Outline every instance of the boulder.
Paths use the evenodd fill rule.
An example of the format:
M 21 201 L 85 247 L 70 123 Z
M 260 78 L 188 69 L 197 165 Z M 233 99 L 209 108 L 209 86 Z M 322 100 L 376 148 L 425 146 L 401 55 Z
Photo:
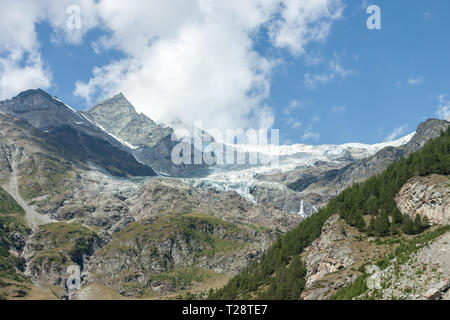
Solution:
M 423 296 L 428 300 L 438 300 L 442 297 L 441 293 L 438 289 L 434 288 L 431 288 L 425 292 Z

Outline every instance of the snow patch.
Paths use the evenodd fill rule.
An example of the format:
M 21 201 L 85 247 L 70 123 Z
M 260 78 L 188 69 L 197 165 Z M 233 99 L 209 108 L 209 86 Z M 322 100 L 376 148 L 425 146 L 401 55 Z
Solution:
M 129 143 L 114 135 L 110 133 L 106 130 L 100 125 L 94 122 L 93 123 L 103 131 L 109 135 L 123 145 L 130 149 L 134 150 L 140 148 Z
M 66 107 L 81 118 L 82 118 L 80 114 L 75 110 L 71 107 L 69 106 L 59 99 L 55 97 L 51 97 L 54 98 L 52 99 L 60 103 Z

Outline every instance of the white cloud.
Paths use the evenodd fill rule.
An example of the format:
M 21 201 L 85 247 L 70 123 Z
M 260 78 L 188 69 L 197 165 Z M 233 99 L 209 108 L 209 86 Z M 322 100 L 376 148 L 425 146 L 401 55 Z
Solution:
M 311 119 L 311 121 L 307 126 L 301 139 L 302 141 L 303 142 L 309 140 L 315 141 L 319 141 L 320 137 L 320 134 L 316 132 L 314 132 L 313 128 L 314 124 L 320 123 L 319 122 L 321 117 L 315 116 Z
M 290 101 L 288 106 L 283 110 L 284 114 L 289 115 L 291 115 L 291 113 L 293 110 L 301 108 L 303 105 L 303 103 L 296 99 L 294 99 Z
M 304 60 L 306 65 L 311 66 L 315 66 L 321 63 L 322 63 L 323 59 L 319 54 L 305 54 Z
M 0 0 L 0 85 L 0 99 L 9 98 L 26 89 L 39 87 L 45 89 L 51 87 L 52 75 L 42 58 L 40 52 L 40 46 L 35 28 L 38 22 L 49 21 L 55 34 L 51 37 L 74 43 L 79 42 L 86 31 L 95 24 L 95 17 L 88 13 L 93 11 L 94 2 L 90 0 L 80 0 L 78 4 L 83 13 L 83 26 L 79 29 L 70 31 L 66 25 L 67 16 L 66 9 L 72 1 L 64 0 L 53 0 L 35 1 L 31 0 L 15 1 Z
M 439 104 L 437 112 L 436 110 L 436 115 L 441 119 L 443 119 L 449 121 L 450 121 L 450 100 L 447 100 L 446 96 L 445 95 L 441 95 L 437 98 L 439 99 Z
M 52 77 L 49 71 L 44 67 L 39 54 L 32 52 L 27 58 L 20 60 L 15 59 L 10 56 L 6 58 L 0 58 L 0 99 L 5 99 L 10 98 L 20 92 L 32 88 L 41 88 L 45 89 L 49 87 Z
M 88 100 L 99 94 L 103 98 L 122 90 L 139 111 L 158 121 L 169 123 L 177 118 L 188 125 L 199 119 L 209 128 L 223 128 L 224 126 L 245 127 L 256 119 L 259 123 L 251 123 L 252 126 L 261 127 L 263 122 L 270 126 L 268 119 L 273 117 L 263 102 L 268 96 L 270 87 L 270 72 L 273 66 L 269 61 L 248 50 L 251 42 L 241 34 L 241 40 L 235 33 L 216 25 L 208 28 L 184 27 L 174 40 L 159 41 L 148 48 L 146 56 L 126 59 L 94 70 L 93 78 L 87 83 L 78 82 L 75 94 L 82 96 Z
M 301 105 L 302 105 L 300 101 L 296 99 L 292 100 L 291 100 L 288 107 L 291 109 L 293 109 L 301 107 Z
M 306 46 L 313 41 L 324 41 L 328 35 L 332 24 L 341 17 L 344 6 L 341 0 L 246 0 L 213 1 L 209 0 L 187 1 L 183 0 L 161 1 L 134 0 L 130 1 L 92 0 L 45 0 L 37 2 L 32 0 L 13 1 L 0 0 L 1 11 L 0 16 L 0 57 L 3 63 L 0 73 L 1 84 L 9 84 L 2 88 L 0 94 L 2 98 L 9 97 L 28 87 L 51 87 L 51 74 L 42 61 L 35 28 L 37 23 L 48 21 L 53 29 L 52 41 L 82 44 L 84 34 L 93 28 L 100 28 L 106 33 L 92 44 L 96 53 L 114 48 L 124 53 L 125 58 L 93 69 L 91 80 L 77 82 L 74 93 L 90 103 L 122 91 L 139 110 L 157 121 L 170 122 L 178 119 L 191 125 L 194 120 L 200 120 L 208 127 L 226 128 L 241 127 L 270 127 L 274 118 L 271 108 L 265 103 L 270 91 L 271 73 L 278 61 L 262 56 L 254 50 L 255 35 L 263 28 L 267 28 L 273 47 L 286 49 L 293 55 L 304 54 Z M 69 5 L 79 5 L 81 14 L 81 28 L 73 30 L 67 28 L 67 9 Z
M 337 75 L 343 78 L 347 77 L 349 75 L 353 74 L 354 72 L 353 70 L 349 70 L 344 68 L 341 63 L 339 56 L 335 53 L 334 55 L 334 59 L 331 60 L 329 64 L 329 68 L 332 73 L 333 74 Z
M 39 51 L 36 34 L 34 31 L 34 24 L 39 18 L 37 11 L 37 5 L 32 2 L 26 2 L 22 3 L 14 2 L 3 3 L 3 0 L 0 4 L 2 8 L 0 18 L 0 99 L 5 99 L 11 97 L 18 92 L 26 88 L 41 86 L 48 86 L 49 82 L 49 78 L 44 70 Z
M 419 77 L 415 78 L 411 77 L 408 79 L 408 83 L 413 86 L 415 86 L 419 85 L 423 82 L 423 78 L 421 77 Z
M 324 85 L 333 80 L 335 76 L 332 74 L 317 74 L 311 75 L 310 73 L 306 73 L 305 76 L 305 84 L 307 88 L 312 90 L 318 88 L 316 87 Z
M 328 72 L 321 74 L 314 74 L 306 73 L 304 77 L 305 77 L 305 85 L 308 89 L 313 90 L 320 86 L 324 85 L 334 80 L 338 76 L 343 79 L 350 75 L 354 73 L 354 70 L 349 69 L 345 69 L 342 65 L 339 57 L 335 52 L 333 59 L 330 60 L 328 64 Z
M 78 82 L 75 93 L 91 101 L 122 91 L 139 110 L 157 121 L 168 123 L 176 118 L 188 124 L 200 119 L 207 127 L 223 128 L 272 126 L 274 117 L 272 111 L 265 101 L 270 92 L 271 72 L 278 62 L 262 56 L 253 50 L 254 36 L 263 26 L 268 28 L 272 44 L 276 47 L 288 49 L 294 55 L 302 54 L 306 45 L 312 41 L 324 41 L 333 22 L 340 17 L 342 10 L 341 0 L 278 1 L 274 0 L 216 1 L 201 0 L 195 5 L 184 0 L 167 2 L 134 1 L 125 3 L 100 1 L 99 6 L 99 15 L 105 29 L 109 31 L 110 36 L 103 38 L 95 44 L 96 50 L 114 48 L 127 53 L 127 59 L 94 70 L 93 77 L 87 82 Z
M 301 1 L 295 0 L 286 0 L 281 2 L 280 18 L 269 26 L 269 34 L 272 41 L 277 47 L 287 48 L 296 55 L 301 54 L 305 52 L 305 44 L 312 40 L 317 41 L 321 41 L 325 40 L 329 33 L 331 25 L 335 20 L 341 18 L 343 9 L 343 3 L 339 0 L 305 0 Z
M 75 93 L 90 99 L 109 96 L 119 90 L 124 92 L 138 110 L 158 121 L 169 123 L 177 118 L 190 125 L 194 120 L 201 120 L 208 127 L 223 128 L 246 127 L 270 127 L 274 118 L 271 108 L 264 103 L 270 92 L 271 72 L 278 62 L 258 54 L 253 48 L 253 35 L 264 26 L 268 28 L 273 46 L 289 49 L 292 54 L 302 53 L 305 46 L 311 41 L 324 40 L 330 25 L 337 18 L 340 1 L 334 0 L 304 1 L 300 6 L 289 0 L 280 2 L 275 0 L 223 1 L 198 1 L 197 7 L 183 0 L 172 2 L 156 2 L 140 1 L 138 5 L 100 2 L 99 14 L 110 36 L 102 39 L 103 47 L 117 49 L 127 53 L 127 59 L 96 70 L 91 80 L 86 83 L 79 82 Z
M 332 112 L 337 113 L 341 113 L 346 112 L 347 109 L 346 106 L 341 105 L 339 106 L 333 106 L 331 109 Z
M 304 141 L 311 140 L 315 141 L 319 141 L 320 137 L 321 136 L 317 133 L 310 131 L 308 131 L 304 133 L 301 140 Z
M 404 125 L 399 127 L 398 127 L 394 129 L 392 133 L 387 136 L 385 140 L 386 142 L 390 142 L 395 140 L 400 137 L 406 133 L 407 127 L 408 126 Z

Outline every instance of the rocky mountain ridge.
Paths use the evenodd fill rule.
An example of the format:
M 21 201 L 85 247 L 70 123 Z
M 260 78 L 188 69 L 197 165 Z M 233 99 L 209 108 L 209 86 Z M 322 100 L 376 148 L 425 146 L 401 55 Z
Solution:
M 176 137 L 174 129 L 157 124 L 145 115 L 137 112 L 127 99 L 121 93 L 103 101 L 82 114 L 101 126 L 106 130 L 123 141 L 126 141 L 131 153 L 141 162 L 146 164 L 158 171 L 166 175 L 178 176 L 205 167 L 205 163 L 201 165 L 187 164 L 174 165 L 171 158 L 173 148 L 182 142 L 181 137 Z M 203 152 L 192 148 L 192 152 Z
M 61 153 L 65 153 L 67 157 L 74 157 L 85 161 L 90 161 L 104 168 L 114 175 L 129 175 L 150 176 L 156 174 L 151 168 L 138 162 L 128 151 L 126 145 L 106 132 L 100 127 L 56 98 L 52 97 L 40 89 L 24 91 L 14 98 L 0 102 L 0 111 L 17 118 L 25 120 L 35 128 L 53 138 L 53 143 L 57 145 Z
M 195 189 L 177 179 L 142 177 L 119 177 L 111 175 L 101 167 L 87 163 L 79 157 L 64 158 L 70 153 L 61 148 L 58 141 L 51 135 L 30 125 L 26 120 L 18 119 L 6 114 L 0 114 L 0 128 L 2 183 L 8 184 L 13 177 L 17 177 L 18 191 L 26 200 L 32 210 L 54 222 L 35 226 L 32 234 L 14 235 L 11 241 L 22 239 L 23 245 L 17 248 L 15 254 L 21 257 L 22 270 L 15 270 L 21 277 L 25 276 L 30 282 L 8 282 L 7 289 L 18 285 L 27 297 L 31 285 L 31 291 L 52 289 L 59 298 L 76 298 L 77 290 L 67 290 L 68 267 L 80 269 L 80 284 L 85 286 L 101 284 L 116 292 L 133 297 L 171 294 L 193 286 L 193 281 L 201 283 L 237 273 L 251 261 L 260 257 L 267 246 L 280 234 L 294 227 L 300 219 L 271 207 L 254 205 L 233 192 L 228 193 Z M 128 276 L 116 278 L 120 268 L 133 270 L 142 275 L 137 282 Z M 152 238 L 145 238 L 147 225 L 152 229 Z M 142 263 L 149 252 L 153 252 L 147 265 Z M 101 268 L 114 266 L 110 273 Z M 180 283 L 178 277 L 187 278 Z
M 350 151 L 332 155 L 336 162 L 315 161 L 314 165 L 272 175 L 260 174 L 252 177 L 258 182 L 247 191 L 255 201 L 250 200 L 232 188 L 213 187 L 187 179 L 154 177 L 153 170 L 136 160 L 133 150 L 152 148 L 164 142 L 171 129 L 159 126 L 144 116 L 138 114 L 121 94 L 91 110 L 95 117 L 73 111 L 62 102 L 38 90 L 26 92 L 0 105 L 0 148 L 0 183 L 25 209 L 22 223 L 27 223 L 27 209 L 49 220 L 36 224 L 29 224 L 30 230 L 16 221 L 13 226 L 9 223 L 10 212 L 0 212 L 0 230 L 17 230 L 0 234 L 7 251 L 0 261 L 10 272 L 5 279 L 0 272 L 0 281 L 6 280 L 5 293 L 29 296 L 38 289 L 64 299 L 78 299 L 84 297 L 88 289 L 101 288 L 98 299 L 115 293 L 120 297 L 143 298 L 162 298 L 205 288 L 218 288 L 224 281 L 262 258 L 266 250 L 277 238 L 293 229 L 301 220 L 299 207 L 304 200 L 304 212 L 313 213 L 322 207 L 339 192 L 330 190 L 367 174 L 371 174 L 417 149 L 448 126 L 448 122 L 432 120 L 420 125 L 416 134 L 405 146 L 387 147 L 366 159 L 356 161 Z M 381 247 L 335 215 L 324 223 L 321 235 L 306 248 L 303 256 L 306 276 L 304 298 L 329 298 L 340 290 L 355 283 L 357 274 L 351 268 L 359 268 L 364 262 L 381 257 L 389 245 Z M 448 219 L 448 178 L 440 176 L 414 178 L 405 184 L 396 197 L 398 208 L 413 219 L 417 213 L 435 223 L 446 224 Z M 120 112 L 124 111 L 123 123 L 119 126 L 106 127 L 109 118 L 100 119 L 112 104 L 118 107 L 110 116 L 121 122 Z M 229 182 L 238 186 L 249 175 L 237 172 L 236 179 Z M 59 119 L 46 119 L 45 114 L 55 111 Z M 306 159 L 304 154 L 290 160 Z M 68 279 L 74 280 L 75 286 L 68 285 Z M 141 124 L 148 129 L 138 131 Z M 360 150 L 354 155 L 366 152 Z

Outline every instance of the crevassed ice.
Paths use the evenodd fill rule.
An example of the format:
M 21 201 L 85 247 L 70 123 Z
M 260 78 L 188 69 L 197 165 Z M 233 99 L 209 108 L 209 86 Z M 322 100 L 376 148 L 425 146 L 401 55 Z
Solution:
M 409 142 L 416 132 L 391 142 L 385 142 L 371 145 L 359 143 L 348 143 L 341 145 L 316 145 L 318 146 L 300 144 L 292 145 L 272 146 L 232 145 L 240 152 L 260 152 L 264 154 L 271 155 L 280 154 L 279 165 L 257 166 L 240 169 L 232 166 L 228 167 L 213 168 L 211 173 L 206 177 L 185 179 L 195 186 L 212 188 L 222 191 L 228 191 L 233 190 L 249 201 L 255 202 L 254 198 L 250 193 L 250 188 L 257 184 L 263 183 L 268 187 L 275 189 L 285 189 L 286 186 L 273 182 L 261 182 L 255 179 L 256 174 L 263 175 L 289 171 L 299 167 L 306 167 L 314 165 L 318 161 L 341 163 L 345 161 L 344 156 L 347 154 L 356 160 L 365 158 L 375 154 L 380 150 L 388 146 L 397 147 L 405 144 Z

